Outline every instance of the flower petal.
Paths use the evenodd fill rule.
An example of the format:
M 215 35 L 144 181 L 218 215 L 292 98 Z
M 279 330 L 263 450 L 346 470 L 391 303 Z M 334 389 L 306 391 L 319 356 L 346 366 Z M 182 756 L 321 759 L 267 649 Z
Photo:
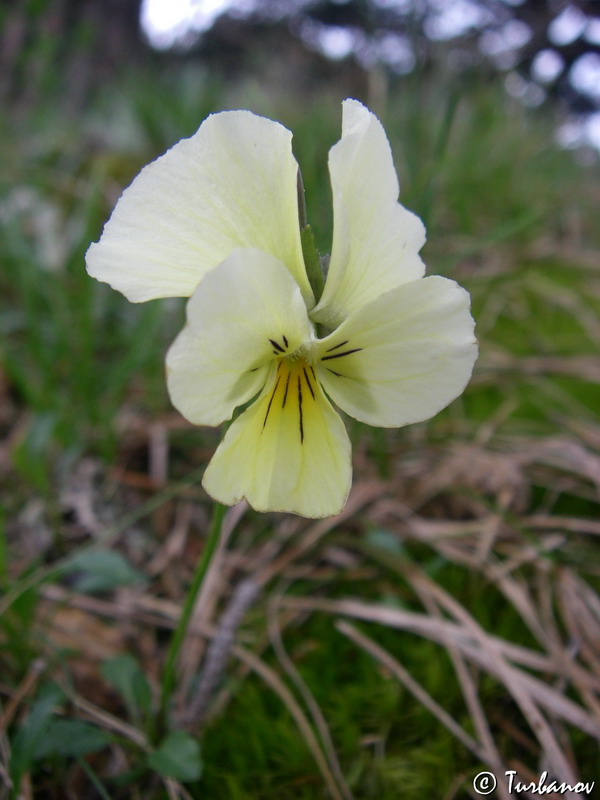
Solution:
M 325 396 L 311 368 L 302 360 L 282 360 L 272 371 L 271 377 L 261 396 L 230 427 L 205 472 L 203 486 L 212 497 L 225 504 L 233 504 L 245 497 L 250 505 L 258 511 L 285 511 L 309 517 L 324 517 L 339 513 L 345 504 L 351 483 L 351 446 L 344 424 Z
M 389 143 L 380 121 L 357 100 L 346 100 L 343 104 L 342 138 L 329 152 L 329 168 L 333 193 L 334 215 L 334 232 L 330 265 L 323 294 L 311 317 L 331 328 L 335 327 L 353 311 L 390 289 L 423 276 L 424 267 L 418 253 L 425 240 L 425 230 L 420 220 L 397 202 L 399 187 Z
M 287 269 L 280 261 L 260 250 L 235 250 L 224 262 L 204 276 L 188 303 L 186 325 L 167 353 L 167 383 L 172 402 L 185 418 L 197 424 L 216 425 L 231 417 L 233 410 L 259 392 L 268 376 L 268 364 L 274 357 L 293 352 L 314 338 L 313 331 L 300 290 Z
M 318 376 L 328 394 L 339 407 L 357 419 L 375 426 L 396 427 L 428 419 L 450 403 L 463 391 L 470 377 L 477 354 L 477 345 L 474 336 L 474 323 L 469 311 L 470 295 L 453 281 L 437 276 L 432 276 L 403 285 L 386 293 L 352 314 L 335 332 L 319 342 Z
M 135 302 L 170 296 L 190 296 L 205 273 L 225 259 L 233 249 L 241 247 L 258 248 L 281 260 L 294 276 L 310 306 L 314 301 L 305 271 L 300 240 L 297 201 L 297 164 L 291 149 L 292 134 L 280 124 L 245 111 L 229 111 L 210 116 L 191 138 L 182 140 L 161 157 L 144 168 L 119 200 L 99 242 L 91 245 L 86 257 L 89 275 L 109 284 Z

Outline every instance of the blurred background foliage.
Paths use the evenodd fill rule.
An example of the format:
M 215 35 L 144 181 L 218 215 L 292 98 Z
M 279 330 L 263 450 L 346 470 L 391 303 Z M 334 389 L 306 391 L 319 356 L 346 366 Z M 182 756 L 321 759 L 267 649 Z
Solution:
M 600 470 L 600 274 L 598 208 L 599 7 L 597 2 L 380 0 L 339 2 L 127 2 L 123 0 L 18 0 L 0 7 L 0 625 L 0 797 L 17 798 L 406 798 L 474 796 L 471 781 L 481 769 L 516 769 L 523 780 L 536 779 L 543 769 L 564 780 L 593 780 L 600 734 L 600 612 L 597 598 Z M 308 215 L 323 253 L 332 239 L 326 151 L 339 138 L 341 99 L 356 96 L 382 117 L 401 179 L 403 203 L 427 221 L 427 271 L 459 279 L 471 293 L 481 353 L 469 390 L 438 418 L 400 431 L 371 430 L 348 419 L 354 450 L 354 492 L 341 519 L 316 522 L 234 508 L 226 518 L 224 539 L 183 651 L 167 720 L 158 715 L 160 676 L 169 637 L 206 536 L 211 506 L 198 481 L 220 434 L 190 426 L 171 409 L 164 385 L 163 355 L 184 321 L 181 300 L 134 305 L 85 275 L 84 252 L 139 169 L 220 109 L 245 107 L 279 120 L 291 129 L 307 192 Z
M 509 76 L 507 87 L 537 106 L 548 96 L 561 98 L 579 113 L 599 110 L 600 10 L 595 0 L 459 0 L 450 4 L 436 0 L 177 0 L 168 4 L 162 0 L 18 0 L 2 9 L 2 67 L 0 97 L 28 105 L 42 92 L 61 85 L 64 98 L 71 105 L 83 104 L 91 91 L 124 67 L 188 61 L 201 62 L 235 79 L 249 70 L 283 68 L 286 82 L 291 81 L 295 88 L 315 86 L 314 81 L 352 73 L 353 64 L 369 71 L 378 65 L 393 75 L 405 75 L 417 70 L 422 74 L 439 63 L 452 73 L 488 70 Z

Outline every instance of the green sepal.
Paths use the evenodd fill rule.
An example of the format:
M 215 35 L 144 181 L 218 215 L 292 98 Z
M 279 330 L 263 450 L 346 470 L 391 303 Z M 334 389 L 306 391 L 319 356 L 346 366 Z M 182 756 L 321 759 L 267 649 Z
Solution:
M 318 251 L 315 242 L 313 233 L 310 225 L 305 225 L 300 232 L 303 256 L 306 270 L 309 282 L 314 294 L 316 303 L 318 303 L 323 291 L 324 285 L 324 279 Z

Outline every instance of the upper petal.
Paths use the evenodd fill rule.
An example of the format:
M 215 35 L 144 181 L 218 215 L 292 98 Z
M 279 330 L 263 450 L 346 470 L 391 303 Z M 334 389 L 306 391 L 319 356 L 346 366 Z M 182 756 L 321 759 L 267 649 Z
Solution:
M 162 156 L 144 168 L 121 197 L 105 227 L 100 241 L 89 248 L 86 259 L 90 275 L 113 286 L 135 302 L 161 297 L 191 295 L 205 273 L 225 259 L 233 249 L 240 247 L 258 248 L 282 261 L 294 277 L 309 304 L 314 302 L 305 271 L 300 240 L 297 201 L 297 164 L 291 149 L 292 133 L 279 124 L 246 111 L 230 111 L 212 115 L 204 121 L 195 135 L 178 143 Z
M 233 504 L 244 498 L 257 511 L 285 511 L 309 517 L 325 517 L 339 513 L 345 504 L 351 484 L 351 446 L 344 424 L 325 396 L 310 366 L 300 360 L 292 361 L 283 360 L 275 367 L 261 396 L 231 425 L 204 474 L 203 486 L 212 497 L 225 504 Z
M 399 187 L 389 143 L 382 125 L 372 113 L 356 100 L 346 100 L 343 104 L 342 138 L 329 152 L 329 168 L 333 195 L 334 229 L 330 266 L 323 295 L 310 317 L 330 327 L 335 327 L 353 311 L 383 293 L 401 284 L 422 277 L 425 269 L 418 253 L 425 240 L 425 230 L 420 220 L 397 202 Z
M 291 353 L 313 338 L 312 328 L 301 293 L 289 272 L 281 262 L 269 255 L 256 250 L 237 250 L 204 277 L 188 302 L 186 325 L 169 350 L 167 356 L 167 385 L 172 402 L 182 415 L 195 424 L 216 425 L 231 417 L 233 410 L 259 392 L 264 385 L 271 359 L 286 352 Z
M 427 419 L 440 411 L 463 391 L 471 375 L 477 352 L 469 294 L 453 281 L 437 276 L 433 276 L 402 285 L 384 294 L 352 314 L 334 333 L 319 342 L 318 376 L 325 389 L 338 406 L 357 419 L 376 426 L 395 427 Z

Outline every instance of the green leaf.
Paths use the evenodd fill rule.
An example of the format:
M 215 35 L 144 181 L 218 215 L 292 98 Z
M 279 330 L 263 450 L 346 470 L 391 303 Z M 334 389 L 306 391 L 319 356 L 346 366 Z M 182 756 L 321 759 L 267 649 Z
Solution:
M 93 725 L 77 720 L 56 718 L 51 720 L 45 736 L 38 747 L 36 753 L 36 759 L 44 758 L 53 755 L 68 757 L 78 757 L 101 750 L 109 744 L 111 739 L 104 731 Z
M 151 690 L 145 675 L 135 659 L 130 654 L 124 654 L 115 657 L 103 663 L 101 669 L 104 678 L 121 696 L 127 708 L 130 717 L 137 721 L 142 714 L 149 715 L 151 708 Z
M 5 510 L 3 505 L 0 505 L 0 588 L 5 589 L 8 582 L 8 558 L 7 554 L 8 550 L 7 545 L 6 527 L 5 518 Z
M 17 732 L 12 743 L 12 752 L 10 766 L 11 777 L 15 788 L 15 792 L 18 793 L 22 777 L 30 768 L 37 756 L 38 750 L 47 734 L 55 708 L 63 699 L 63 693 L 54 685 L 47 685 L 41 690 L 38 698 L 33 704 L 29 713 Z
M 144 582 L 144 576 L 134 568 L 130 564 L 121 554 L 115 551 L 98 549 L 81 552 L 69 565 L 69 572 L 80 572 L 75 581 L 75 588 L 79 591 L 85 593 L 93 593 L 107 591 L 118 587 Z
M 403 544 L 396 533 L 383 528 L 378 528 L 373 530 L 368 531 L 365 537 L 366 543 L 370 546 L 400 556 L 404 554 L 405 549 Z
M 163 740 L 158 748 L 148 756 L 148 765 L 165 777 L 171 777 L 181 781 L 186 782 L 198 780 L 202 772 L 202 765 L 199 743 L 184 731 L 173 731 Z

